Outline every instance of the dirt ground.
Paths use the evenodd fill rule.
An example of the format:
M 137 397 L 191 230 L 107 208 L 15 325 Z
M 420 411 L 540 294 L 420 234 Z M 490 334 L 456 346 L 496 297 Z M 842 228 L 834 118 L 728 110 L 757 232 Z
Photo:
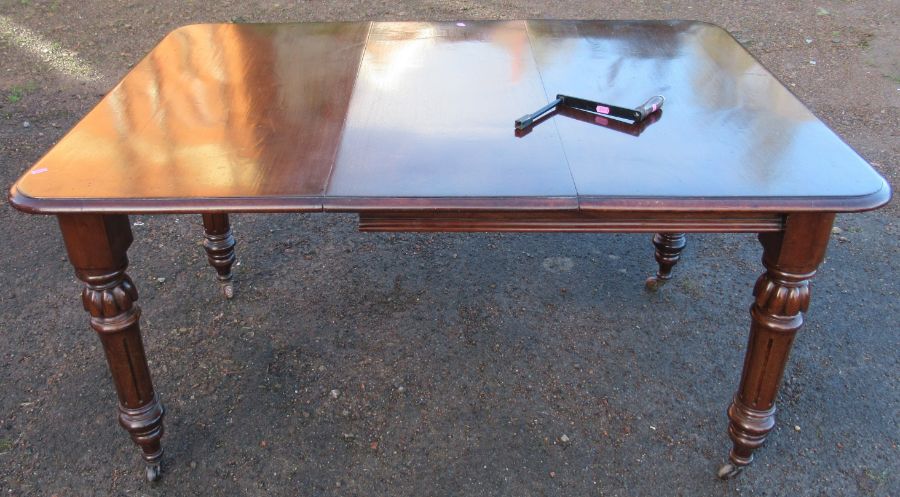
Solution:
M 141 291 L 144 337 L 156 385 L 167 408 L 164 477 L 155 485 L 144 481 L 137 452 L 114 418 L 115 396 L 98 340 L 89 329 L 53 218 L 22 215 L 8 206 L 4 194 L 0 206 L 0 496 L 158 495 L 446 496 L 649 496 L 653 495 L 890 496 L 899 495 L 900 317 L 897 201 L 874 213 L 839 217 L 829 254 L 814 283 L 812 306 L 793 353 L 779 402 L 778 425 L 753 467 L 735 481 L 719 482 L 713 473 L 728 451 L 725 411 L 739 376 L 749 319 L 750 287 L 761 270 L 759 246 L 752 235 L 692 235 L 674 281 L 657 294 L 645 293 L 642 280 L 656 269 L 647 235 L 360 234 L 351 215 L 234 215 L 238 243 L 237 298 L 227 303 L 220 296 L 203 254 L 199 216 L 135 217 L 130 273 Z M 680 18 L 710 21 L 727 28 L 829 125 L 897 186 L 900 151 L 900 2 L 883 0 L 760 1 L 756 2 L 498 1 L 255 2 L 231 1 L 0 0 L 0 185 L 8 186 L 70 127 L 166 33 L 179 25 L 201 22 L 538 18 Z

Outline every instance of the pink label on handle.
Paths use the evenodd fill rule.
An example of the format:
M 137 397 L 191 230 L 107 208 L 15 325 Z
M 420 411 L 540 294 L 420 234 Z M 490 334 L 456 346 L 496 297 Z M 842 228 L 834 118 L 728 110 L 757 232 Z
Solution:
M 658 104 L 654 103 L 652 106 L 652 108 L 651 113 L 656 111 L 658 108 Z
M 603 114 L 610 114 L 610 110 L 609 107 L 599 105 L 595 108 L 597 112 Z

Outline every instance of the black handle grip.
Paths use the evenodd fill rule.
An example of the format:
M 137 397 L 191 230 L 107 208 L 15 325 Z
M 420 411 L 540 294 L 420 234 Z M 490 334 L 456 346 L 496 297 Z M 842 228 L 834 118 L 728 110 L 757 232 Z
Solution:
M 594 113 L 612 116 L 619 118 L 635 121 L 639 121 L 640 117 L 638 111 L 600 102 L 564 95 L 557 95 L 557 98 L 562 99 L 562 104 L 569 107 Z

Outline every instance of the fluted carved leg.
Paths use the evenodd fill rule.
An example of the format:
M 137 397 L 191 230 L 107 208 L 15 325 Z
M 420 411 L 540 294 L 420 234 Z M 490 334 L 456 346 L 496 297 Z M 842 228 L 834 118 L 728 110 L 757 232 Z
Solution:
M 59 221 L 70 260 L 75 269 L 77 277 L 85 283 L 82 299 L 85 310 L 90 314 L 90 324 L 101 340 L 118 396 L 118 421 L 129 433 L 134 443 L 138 445 L 147 464 L 147 477 L 151 480 L 158 479 L 163 451 L 160 442 L 163 432 L 164 409 L 154 391 L 141 337 L 139 322 L 141 311 L 135 302 L 138 297 L 136 288 L 125 271 L 128 264 L 126 253 L 132 238 L 128 217 L 123 215 L 59 215 Z
M 654 291 L 672 278 L 672 270 L 680 258 L 682 252 L 686 244 L 685 233 L 659 233 L 654 235 L 652 242 L 656 248 L 655 253 L 655 257 L 658 263 L 659 267 L 657 274 L 648 278 L 645 283 L 647 290 Z
M 235 242 L 229 222 L 228 214 L 203 214 L 203 222 L 205 230 L 204 247 L 207 253 L 209 264 L 217 271 L 218 279 L 221 285 L 223 294 L 227 299 L 233 298 L 234 292 L 232 278 L 232 266 L 235 260 Z
M 729 424 L 729 435 L 733 443 L 728 462 L 719 471 L 720 478 L 731 478 L 753 461 L 753 452 L 763 444 L 775 423 L 775 400 L 795 334 L 801 327 L 810 300 L 809 281 L 824 258 L 834 215 L 795 214 L 788 216 L 784 231 L 777 233 L 765 233 L 758 236 L 764 249 L 763 262 L 766 270 L 757 281 L 753 291 L 755 298 L 750 310 L 752 319 L 749 338 L 740 385 L 728 410 Z

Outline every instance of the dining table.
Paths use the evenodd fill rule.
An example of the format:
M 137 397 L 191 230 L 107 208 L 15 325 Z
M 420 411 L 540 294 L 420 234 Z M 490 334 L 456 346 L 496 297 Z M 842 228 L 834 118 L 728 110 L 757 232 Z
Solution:
M 8 200 L 19 211 L 57 217 L 70 263 L 83 286 L 80 299 L 100 340 L 118 397 L 117 419 L 139 448 L 150 480 L 160 478 L 165 409 L 153 381 L 141 335 L 137 285 L 127 273 L 132 215 L 201 215 L 204 247 L 224 298 L 242 300 L 233 278 L 236 243 L 228 216 L 244 213 L 354 213 L 363 232 L 538 232 L 651 234 L 658 272 L 646 280 L 647 291 L 665 291 L 690 233 L 757 233 L 763 264 L 749 303 L 749 330 L 743 368 L 726 415 L 732 448 L 718 476 L 732 478 L 749 464 L 774 427 L 778 389 L 795 336 L 802 326 L 810 300 L 810 282 L 826 255 L 835 215 L 877 209 L 892 197 L 888 183 L 722 27 L 699 21 L 481 20 L 405 22 L 222 23 L 183 26 L 166 35 L 86 115 L 12 185 Z M 562 94 L 606 104 L 588 108 L 558 104 L 530 120 L 516 121 Z M 625 117 L 613 115 L 609 105 L 626 109 Z M 657 96 L 650 108 L 639 107 Z

